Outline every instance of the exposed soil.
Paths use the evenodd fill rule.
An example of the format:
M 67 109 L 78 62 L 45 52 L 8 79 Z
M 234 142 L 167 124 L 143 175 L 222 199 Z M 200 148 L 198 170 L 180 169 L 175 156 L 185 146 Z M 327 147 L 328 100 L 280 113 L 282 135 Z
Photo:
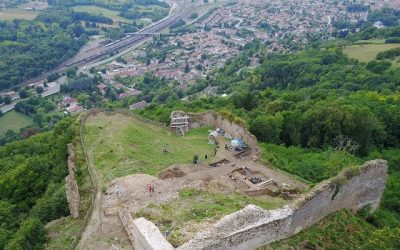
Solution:
M 222 161 L 214 167 L 204 163 L 196 164 L 179 164 L 171 166 L 160 174 L 159 178 L 143 174 L 131 175 L 115 179 L 108 184 L 105 189 L 98 188 L 94 205 L 94 210 L 77 249 L 133 249 L 126 233 L 118 216 L 118 212 L 123 209 L 132 213 L 150 204 L 161 204 L 178 198 L 178 191 L 182 188 L 196 188 L 213 192 L 217 192 L 226 194 L 236 192 L 246 193 L 248 189 L 254 188 L 256 184 L 250 183 L 252 177 L 259 178 L 263 181 L 273 180 L 274 184 L 301 191 L 308 189 L 308 185 L 303 183 L 280 171 L 264 166 L 251 155 L 239 158 L 234 157 L 235 153 L 228 150 L 223 146 L 216 149 L 215 162 Z M 88 152 L 89 162 L 95 176 L 98 187 L 102 187 L 104 183 L 99 183 L 100 177 L 94 166 L 92 152 Z M 195 225 L 188 225 L 191 234 L 207 226 L 209 221 Z M 275 199 L 267 194 L 254 192 L 253 194 L 266 199 Z M 154 185 L 154 193 L 148 193 L 148 185 Z M 219 145 L 224 145 L 224 138 L 218 137 Z M 206 156 L 200 156 L 200 162 L 206 161 Z

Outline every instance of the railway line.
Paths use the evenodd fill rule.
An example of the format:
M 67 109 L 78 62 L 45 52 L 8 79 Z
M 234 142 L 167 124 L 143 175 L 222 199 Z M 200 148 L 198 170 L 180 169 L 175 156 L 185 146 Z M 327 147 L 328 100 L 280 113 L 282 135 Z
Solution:
M 145 28 L 134 34 L 131 34 L 117 41 L 89 51 L 84 52 L 84 57 L 77 60 L 70 59 L 57 67 L 49 71 L 43 73 L 39 76 L 28 80 L 22 84 L 31 84 L 46 79 L 47 76 L 56 73 L 61 73 L 65 71 L 68 67 L 75 66 L 77 67 L 100 60 L 112 53 L 123 50 L 140 42 L 152 34 L 160 32 L 171 25 L 185 14 L 187 10 L 186 1 L 181 4 L 177 4 L 170 2 L 169 3 L 172 9 L 169 15 L 163 19 Z

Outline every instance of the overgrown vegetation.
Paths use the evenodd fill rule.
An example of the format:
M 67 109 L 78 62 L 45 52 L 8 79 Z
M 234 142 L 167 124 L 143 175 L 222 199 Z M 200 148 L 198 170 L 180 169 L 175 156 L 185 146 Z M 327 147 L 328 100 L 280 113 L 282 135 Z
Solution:
M 33 136 L 28 139 L 8 144 L 0 149 L 0 217 L 1 221 L 0 226 L 0 249 L 42 249 L 46 238 L 45 235 L 44 224 L 50 221 L 69 214 L 65 195 L 64 178 L 67 173 L 66 159 L 67 155 L 66 144 L 71 141 L 74 134 L 73 119 L 69 118 L 59 122 L 52 132 L 48 132 Z
M 155 223 L 160 229 L 164 233 L 168 235 L 168 240 L 175 246 L 179 246 L 189 239 L 183 236 L 187 233 L 183 227 L 183 225 L 200 223 L 204 221 L 213 222 L 225 215 L 239 210 L 250 204 L 254 204 L 266 209 L 272 209 L 283 205 L 284 201 L 279 199 L 273 200 L 256 199 L 245 195 L 236 193 L 229 195 L 208 192 L 195 189 L 182 189 L 179 193 L 179 198 L 166 204 L 158 205 L 151 204 L 144 209 L 140 210 L 133 215 L 135 217 L 144 217 Z
M 321 221 L 295 236 L 283 241 L 271 244 L 272 249 L 289 249 L 293 248 L 304 249 L 386 249 L 398 249 L 400 240 L 400 229 L 398 228 L 393 230 L 388 228 L 383 228 L 377 230 L 360 216 L 356 216 L 348 211 L 340 211 L 325 218 Z
M 308 149 L 304 149 L 297 147 L 286 147 L 282 145 L 268 144 L 261 144 L 262 152 L 262 158 L 272 165 L 293 174 L 297 175 L 310 182 L 317 183 L 321 181 L 334 176 L 341 170 L 347 167 L 362 164 L 362 160 L 346 152 L 342 152 L 332 149 L 325 150 L 315 149 L 314 150 Z

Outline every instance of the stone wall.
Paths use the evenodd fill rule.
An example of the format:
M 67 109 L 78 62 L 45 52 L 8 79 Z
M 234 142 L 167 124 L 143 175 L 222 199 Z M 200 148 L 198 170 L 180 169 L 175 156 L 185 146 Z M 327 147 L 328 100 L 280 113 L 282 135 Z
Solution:
M 314 187 L 310 192 L 294 202 L 294 204 L 278 209 L 268 211 L 253 205 L 249 205 L 243 209 L 237 212 L 224 217 L 209 229 L 199 233 L 191 240 L 178 248 L 182 250 L 203 249 L 251 249 L 276 241 L 289 237 L 307 228 L 320 220 L 326 216 L 341 209 L 349 209 L 354 211 L 370 204 L 373 211 L 379 206 L 380 199 L 385 187 L 387 175 L 387 162 L 383 160 L 375 160 L 367 162 L 357 171 L 345 171 L 336 177 L 323 182 Z
M 75 153 L 74 148 L 72 143 L 68 144 L 68 174 L 65 179 L 66 184 L 65 185 L 66 191 L 66 195 L 69 207 L 70 213 L 72 218 L 78 218 L 79 216 L 79 206 L 80 198 L 78 186 L 75 177 Z
M 135 242 L 133 232 L 133 220 L 129 212 L 125 211 L 119 211 L 118 215 L 128 236 L 129 239 L 133 246 L 135 245 Z
M 224 128 L 225 132 L 234 137 L 242 138 L 251 148 L 251 156 L 258 157 L 260 152 L 257 142 L 256 137 L 247 130 L 243 125 L 237 124 L 224 117 L 220 114 L 213 111 L 208 111 L 203 113 L 186 113 L 190 117 L 190 121 L 189 127 L 191 128 L 205 125 L 210 126 L 214 128 Z
M 130 240 L 135 249 L 142 250 L 170 250 L 175 249 L 164 237 L 159 230 L 153 223 L 149 221 L 144 218 L 140 218 L 133 220 L 129 212 L 125 211 L 119 211 L 119 217 Z
M 164 237 L 159 230 L 153 223 L 149 221 L 144 218 L 139 218 L 134 221 L 133 229 L 134 241 L 135 241 L 134 248 L 142 250 L 170 250 L 175 249 Z

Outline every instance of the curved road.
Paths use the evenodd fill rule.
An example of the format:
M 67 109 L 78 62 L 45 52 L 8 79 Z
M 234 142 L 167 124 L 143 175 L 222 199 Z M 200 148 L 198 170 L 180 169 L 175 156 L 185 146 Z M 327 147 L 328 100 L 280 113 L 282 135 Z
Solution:
M 179 4 L 169 1 L 168 2 L 171 6 L 171 10 L 169 15 L 161 20 L 157 22 L 146 27 L 138 32 L 134 34 L 129 35 L 115 42 L 105 45 L 96 48 L 89 51 L 83 52 L 84 56 L 75 56 L 74 58 L 70 59 L 54 69 L 43 73 L 39 76 L 31 79 L 24 82 L 24 84 L 29 84 L 38 82 L 44 80 L 49 75 L 55 73 L 61 73 L 65 71 L 68 67 L 73 66 L 80 66 L 97 61 L 107 56 L 111 53 L 122 50 L 139 43 L 146 39 L 149 36 L 154 33 L 157 33 L 168 27 L 184 15 L 188 10 L 187 5 L 188 7 L 189 0 L 185 0 Z

